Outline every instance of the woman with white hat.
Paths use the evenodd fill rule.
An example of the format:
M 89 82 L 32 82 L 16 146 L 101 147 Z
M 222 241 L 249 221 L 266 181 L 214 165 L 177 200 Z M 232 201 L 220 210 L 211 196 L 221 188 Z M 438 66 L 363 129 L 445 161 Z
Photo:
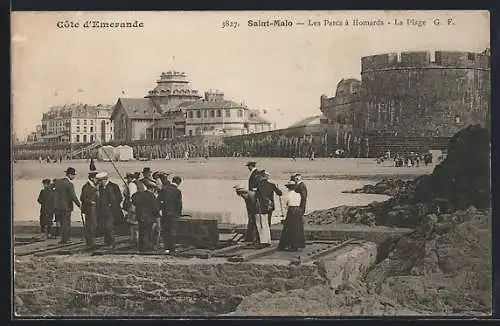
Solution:
M 285 197 L 286 215 L 279 243 L 279 249 L 287 251 L 296 251 L 300 248 L 305 248 L 305 243 L 302 214 L 302 210 L 300 206 L 301 200 L 300 194 L 295 191 L 297 186 L 295 182 L 291 181 L 284 186 L 289 190 Z

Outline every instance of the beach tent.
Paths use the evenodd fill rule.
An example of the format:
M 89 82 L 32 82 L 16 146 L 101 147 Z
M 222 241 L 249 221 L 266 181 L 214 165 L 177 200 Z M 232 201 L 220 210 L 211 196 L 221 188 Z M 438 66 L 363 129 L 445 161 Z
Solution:
M 120 161 L 128 161 L 133 160 L 133 151 L 132 147 L 125 145 L 121 145 L 117 147 L 116 148 L 117 159 Z
M 98 160 L 101 161 L 108 161 L 115 160 L 116 158 L 116 150 L 113 146 L 107 145 L 106 146 L 102 146 L 102 147 L 98 149 Z

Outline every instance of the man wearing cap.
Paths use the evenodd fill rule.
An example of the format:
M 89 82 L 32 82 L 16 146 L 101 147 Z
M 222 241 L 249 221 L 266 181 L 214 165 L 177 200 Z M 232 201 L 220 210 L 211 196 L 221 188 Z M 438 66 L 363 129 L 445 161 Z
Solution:
M 95 236 L 97 225 L 97 213 L 98 193 L 99 195 L 96 176 L 98 172 L 90 172 L 88 175 L 88 181 L 83 185 L 80 198 L 81 202 L 81 212 L 84 216 L 85 220 L 85 239 L 87 248 L 91 249 L 95 247 Z
M 282 191 L 278 188 L 277 184 L 269 181 L 269 177 L 270 173 L 265 170 L 263 170 L 258 173 L 260 173 L 260 181 L 257 188 L 257 196 L 259 197 L 261 205 L 261 209 L 262 213 L 267 214 L 268 223 L 270 227 L 271 225 L 272 215 L 275 208 L 274 194 L 281 196 L 283 195 Z
M 147 180 L 155 182 L 152 178 L 152 172 L 150 168 L 149 167 L 145 167 L 142 172 L 143 178 L 140 179 L 137 185 L 138 185 L 138 191 L 145 191 L 146 189 L 144 182 Z
M 76 173 L 75 168 L 69 167 L 65 170 L 66 177 L 55 181 L 55 210 L 56 222 L 59 222 L 61 226 L 61 239 L 59 244 L 65 244 L 70 242 L 71 234 L 71 213 L 74 207 L 73 203 L 80 208 L 81 206 L 80 202 L 75 192 L 73 181 L 75 179 Z
M 119 188 L 119 186 L 109 180 L 107 172 L 102 172 L 97 174 L 96 178 L 99 180 L 99 194 L 98 217 L 100 220 L 104 233 L 104 242 L 107 247 L 115 247 L 114 230 L 114 225 L 123 221 L 124 218 L 122 210 L 120 205 L 122 201 L 122 194 Z
M 255 191 L 257 188 L 259 180 L 258 176 L 258 172 L 256 168 L 256 165 L 257 163 L 253 161 L 251 161 L 246 164 L 246 165 L 250 173 L 248 184 L 248 190 L 251 191 Z
M 136 244 L 137 244 L 139 236 L 138 235 L 138 223 L 136 213 L 136 208 L 131 199 L 133 195 L 137 192 L 137 187 L 135 178 L 135 174 L 131 173 L 127 173 L 126 176 L 127 185 L 125 187 L 123 195 L 124 195 L 123 208 L 126 212 L 126 220 L 129 225 L 130 235 L 130 242 Z
M 256 214 L 257 210 L 255 198 L 255 192 L 250 191 L 236 184 L 233 188 L 235 189 L 237 195 L 244 199 L 246 207 L 248 219 L 246 232 L 245 237 L 245 242 L 257 242 L 258 238 L 258 233 L 256 221 Z
M 178 188 L 182 181 L 182 179 L 178 176 L 174 176 L 171 183 L 165 186 L 159 194 L 159 200 L 161 204 L 162 216 L 161 224 L 162 230 L 163 241 L 166 253 L 175 253 L 177 226 L 178 220 L 181 216 L 183 207 L 182 198 L 182 193 Z
M 149 251 L 153 250 L 154 246 L 151 238 L 153 225 L 155 221 L 158 222 L 160 215 L 160 208 L 157 200 L 154 194 L 156 184 L 149 180 L 145 180 L 144 183 L 147 191 L 137 192 L 131 196 L 131 201 L 136 209 L 136 213 L 138 224 L 138 246 L 140 251 Z

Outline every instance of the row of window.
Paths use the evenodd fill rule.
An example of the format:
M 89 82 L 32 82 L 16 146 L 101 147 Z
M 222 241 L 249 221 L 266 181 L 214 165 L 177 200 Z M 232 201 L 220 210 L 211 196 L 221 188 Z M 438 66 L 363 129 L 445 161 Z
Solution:
M 82 137 L 79 136 L 81 135 L 75 135 L 74 140 L 74 142 L 78 143 L 82 142 L 85 143 L 90 142 L 94 142 L 96 138 L 95 135 L 90 135 L 88 138 L 87 135 L 82 135 Z M 111 140 L 113 139 L 112 135 L 111 134 L 109 140 Z
M 80 132 L 80 126 L 77 126 L 76 128 L 76 132 Z M 92 132 L 94 132 L 94 128 L 95 127 L 91 126 L 89 131 Z M 83 128 L 83 132 L 87 132 L 87 128 L 85 125 Z M 113 131 L 113 127 L 111 125 L 110 130 L 111 133 Z
M 218 117 L 218 118 L 222 117 L 222 109 L 218 109 L 214 110 L 203 110 L 203 117 L 206 118 L 210 117 L 211 118 Z M 190 118 L 194 118 L 195 114 L 194 112 L 196 112 L 196 118 L 201 118 L 202 116 L 202 110 L 197 110 L 195 111 L 189 111 L 188 113 L 188 117 Z M 231 117 L 231 110 L 229 109 L 225 109 L 225 117 Z M 244 110 L 240 109 L 236 112 L 238 117 L 243 117 L 243 111 Z
M 94 124 L 94 120 L 89 120 L 86 119 L 82 120 L 83 121 L 83 125 L 87 125 L 87 121 L 90 121 L 89 124 L 92 125 Z M 77 125 L 79 125 L 81 120 L 80 119 L 77 119 L 76 122 Z M 105 123 L 107 125 L 109 125 L 110 121 L 108 120 L 106 120 Z

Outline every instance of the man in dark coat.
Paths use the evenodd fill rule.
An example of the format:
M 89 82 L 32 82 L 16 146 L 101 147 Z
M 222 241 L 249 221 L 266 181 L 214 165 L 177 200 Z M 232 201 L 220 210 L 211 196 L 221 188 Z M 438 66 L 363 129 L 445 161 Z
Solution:
M 267 215 L 269 226 L 271 226 L 272 214 L 275 208 L 274 194 L 281 196 L 283 195 L 282 191 L 278 188 L 277 184 L 269 181 L 269 172 L 263 170 L 259 172 L 260 174 L 260 181 L 257 188 L 257 196 L 260 198 L 261 212 Z
M 96 178 L 97 172 L 90 172 L 88 175 L 88 181 L 83 185 L 80 198 L 81 202 L 81 211 L 84 216 L 85 220 L 85 237 L 86 245 L 88 249 L 93 249 L 95 246 L 95 239 L 97 224 L 97 209 L 99 196 L 99 192 Z
M 160 210 L 159 203 L 154 194 L 156 186 L 155 182 L 145 181 L 146 191 L 137 192 L 132 195 L 131 200 L 132 203 L 135 207 L 136 216 L 139 223 L 139 251 L 153 251 L 154 245 L 151 238 L 153 225 L 155 221 L 158 223 L 160 218 Z
M 306 214 L 305 213 L 307 200 L 308 193 L 307 188 L 302 179 L 302 177 L 300 173 L 298 173 L 293 176 L 293 180 L 295 181 L 297 185 L 295 191 L 300 194 L 301 199 L 299 207 L 302 209 L 302 215 Z
M 51 180 L 47 179 L 42 180 L 43 188 L 40 192 L 37 201 L 40 205 L 40 222 L 41 230 L 44 235 L 45 239 L 49 238 L 51 234 L 51 227 L 53 222 L 54 216 L 54 192 L 51 186 Z
M 104 241 L 106 246 L 114 248 L 115 244 L 114 233 L 114 228 L 115 224 L 124 222 L 124 216 L 121 207 L 121 203 L 123 199 L 119 186 L 109 180 L 107 172 L 102 172 L 97 174 L 96 178 L 99 180 L 99 199 L 97 215 L 104 233 Z
M 152 177 L 152 172 L 150 168 L 149 167 L 145 167 L 142 172 L 143 178 L 139 179 L 137 183 L 138 189 L 138 191 L 144 191 L 146 190 L 145 183 L 147 181 L 151 181 L 155 182 Z
M 159 193 L 159 199 L 161 204 L 162 216 L 161 223 L 163 240 L 166 253 L 175 253 L 177 226 L 178 220 L 181 216 L 183 207 L 182 200 L 182 193 L 178 188 L 182 181 L 180 177 L 174 176 L 170 184 L 165 186 Z
M 73 210 L 73 203 L 77 205 L 80 209 L 81 205 L 80 202 L 75 192 L 73 181 L 75 179 L 76 173 L 75 169 L 69 166 L 66 171 L 66 177 L 62 179 L 56 180 L 55 187 L 55 211 L 56 221 L 60 223 L 61 227 L 61 239 L 60 244 L 65 244 L 70 242 L 71 232 L 71 213 Z
M 259 181 L 259 173 L 257 169 L 256 170 L 256 165 L 257 163 L 253 161 L 246 163 L 247 167 L 250 172 L 250 174 L 248 184 L 248 190 L 251 191 L 256 191 Z

